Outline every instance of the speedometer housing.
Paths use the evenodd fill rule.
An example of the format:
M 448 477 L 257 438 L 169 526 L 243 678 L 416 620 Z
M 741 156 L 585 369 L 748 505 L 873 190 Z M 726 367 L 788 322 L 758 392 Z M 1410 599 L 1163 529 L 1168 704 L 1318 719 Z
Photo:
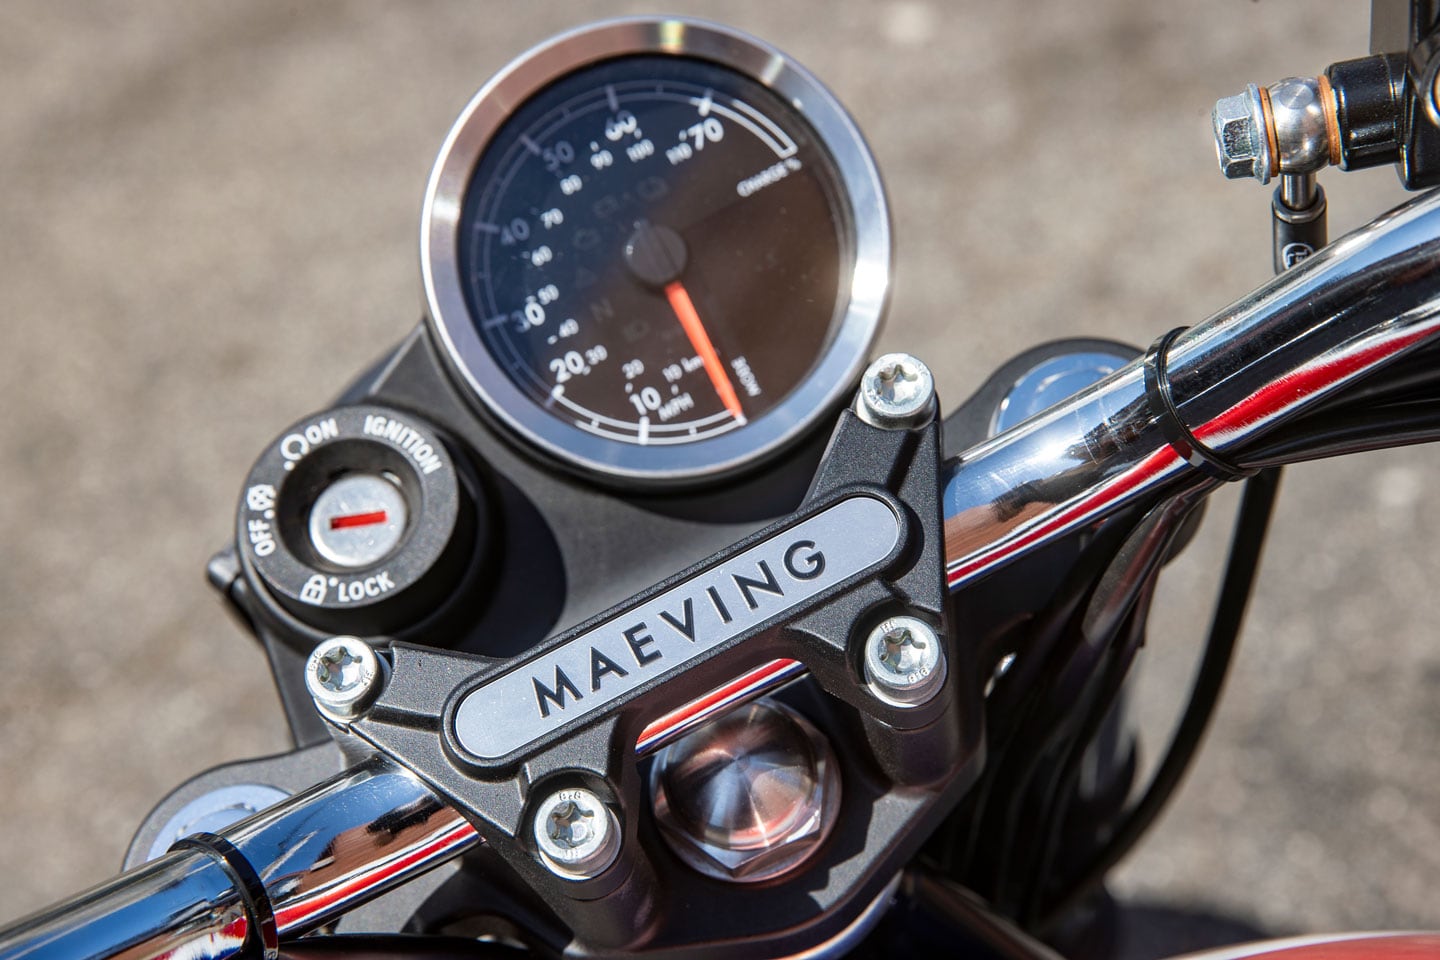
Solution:
M 879 329 L 890 281 L 890 228 L 878 171 L 859 133 L 840 105 L 810 74 L 775 49 L 728 28 L 690 20 L 644 18 L 612 21 L 568 33 L 534 49 L 500 72 L 473 98 L 447 137 L 428 185 L 420 246 L 429 323 L 451 371 L 483 411 L 524 445 L 599 481 L 675 485 L 717 479 L 755 465 L 805 437 L 853 388 Z

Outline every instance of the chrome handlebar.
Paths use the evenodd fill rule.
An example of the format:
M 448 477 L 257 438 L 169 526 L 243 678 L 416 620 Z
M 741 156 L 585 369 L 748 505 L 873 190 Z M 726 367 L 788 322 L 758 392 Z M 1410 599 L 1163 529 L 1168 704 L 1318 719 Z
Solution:
M 1236 303 L 1175 337 L 1164 366 L 1180 432 L 1221 455 L 1230 455 L 1342 389 L 1440 336 L 1440 191 L 1417 198 L 1339 240 Z M 1145 364 L 1154 356 L 1134 362 L 1047 411 L 961 454 L 952 466 L 943 491 L 948 582 L 952 592 L 1033 550 L 1142 499 L 1216 482 L 1157 409 Z
M 0 959 L 64 957 L 68 960 L 99 960 L 112 957 L 216 960 L 243 955 L 275 957 L 280 938 L 300 935 L 479 844 L 480 838 L 473 826 L 412 773 L 377 757 L 237 823 L 219 835 L 184 839 L 169 853 L 70 900 L 33 915 L 0 932 Z
M 1163 362 L 1172 422 L 1156 412 L 1156 355 L 1135 362 L 1042 414 L 965 452 L 950 465 L 943 492 L 948 581 L 955 591 L 1009 562 L 1141 499 L 1197 490 L 1218 481 L 1202 469 L 1184 437 L 1227 456 L 1349 384 L 1440 336 L 1440 193 L 1432 193 L 1391 211 L 1172 341 Z M 378 757 L 234 825 L 218 837 L 187 838 L 165 856 L 0 932 L 0 960 L 39 956 L 227 958 L 248 950 L 274 957 L 279 938 L 304 933 L 482 842 L 474 827 L 413 774 Z

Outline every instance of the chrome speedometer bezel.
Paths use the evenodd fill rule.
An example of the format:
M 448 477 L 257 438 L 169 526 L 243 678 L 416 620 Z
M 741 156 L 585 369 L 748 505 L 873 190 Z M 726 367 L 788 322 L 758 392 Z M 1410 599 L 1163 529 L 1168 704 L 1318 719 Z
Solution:
M 644 17 L 607 21 L 563 34 L 530 50 L 498 73 L 470 101 L 447 136 L 428 183 L 421 221 L 421 265 L 429 328 L 443 348 L 447 364 L 487 412 L 524 441 L 568 467 L 602 480 L 673 484 L 717 479 L 750 467 L 795 442 L 844 399 L 862 372 L 883 320 L 891 272 L 891 232 L 882 184 L 875 163 L 857 127 L 837 100 L 811 74 L 783 53 L 737 30 L 693 19 Z M 706 60 L 734 70 L 773 90 L 807 121 L 834 161 L 853 231 L 854 261 L 847 308 L 811 370 L 772 408 L 737 430 L 679 445 L 640 445 L 591 433 L 544 410 L 509 378 L 486 346 L 467 306 L 459 260 L 459 233 L 465 194 L 479 159 L 513 111 L 545 87 L 573 71 L 599 61 L 636 54 L 676 55 Z

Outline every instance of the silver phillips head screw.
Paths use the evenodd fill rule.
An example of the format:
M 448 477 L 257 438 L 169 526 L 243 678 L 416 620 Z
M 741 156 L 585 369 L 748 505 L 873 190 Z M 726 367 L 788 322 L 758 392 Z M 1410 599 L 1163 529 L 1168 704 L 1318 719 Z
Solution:
M 943 684 L 947 671 L 943 645 L 935 632 L 928 624 L 914 617 L 898 616 L 887 619 L 875 627 L 865 639 L 863 669 L 872 692 L 880 699 L 892 705 L 905 707 L 916 706 L 930 700 Z
M 576 880 L 588 879 L 599 875 L 615 861 L 620 849 L 620 828 L 614 813 L 592 792 L 583 788 L 566 788 L 550 794 L 536 808 L 533 830 L 542 861 L 551 872 L 565 879 Z
M 1271 177 L 1272 165 L 1264 110 L 1259 87 L 1253 83 L 1248 85 L 1244 93 L 1218 100 L 1211 112 L 1217 155 L 1222 174 L 1229 179 L 1253 178 L 1262 184 L 1268 183 Z
M 338 636 L 327 640 L 316 646 L 310 655 L 305 668 L 306 685 L 318 708 L 325 714 L 342 722 L 356 716 L 372 703 L 384 684 L 385 670 L 383 663 L 368 644 L 356 637 Z
M 907 353 L 890 353 L 872 362 L 863 374 L 855 412 L 868 423 L 885 428 L 906 428 L 922 422 L 929 417 L 934 404 L 934 383 L 932 375 L 924 363 Z

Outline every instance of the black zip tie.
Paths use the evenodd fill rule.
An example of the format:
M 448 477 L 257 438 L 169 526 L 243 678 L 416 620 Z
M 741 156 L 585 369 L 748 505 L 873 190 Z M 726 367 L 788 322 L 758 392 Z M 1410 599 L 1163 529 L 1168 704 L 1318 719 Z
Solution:
M 1197 439 L 1182 419 L 1174 402 L 1167 369 L 1168 351 L 1173 341 L 1188 328 L 1177 327 L 1157 339 L 1148 350 L 1143 361 L 1144 377 L 1147 400 L 1163 434 L 1170 445 L 1186 462 L 1211 477 L 1228 482 L 1244 479 L 1254 475 L 1256 470 L 1242 468 Z
M 279 955 L 278 928 L 272 905 L 263 881 L 243 853 L 223 837 L 207 832 L 200 832 L 178 839 L 167 851 L 197 850 L 217 861 L 231 876 L 246 908 L 247 918 L 251 925 L 246 934 L 247 941 L 259 947 L 264 960 L 275 960 Z

